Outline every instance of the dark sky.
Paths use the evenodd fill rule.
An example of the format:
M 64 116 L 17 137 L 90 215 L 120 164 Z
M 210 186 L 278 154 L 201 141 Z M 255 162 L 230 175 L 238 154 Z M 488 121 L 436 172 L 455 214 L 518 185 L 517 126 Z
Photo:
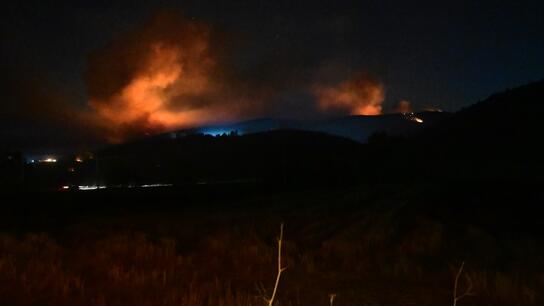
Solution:
M 401 99 L 410 100 L 415 110 L 430 106 L 450 110 L 456 110 L 503 89 L 541 79 L 544 75 L 544 1 L 437 1 L 430 2 L 377 0 L 373 1 L 159 1 L 126 1 L 12 1 L 2 4 L 0 62 L 3 71 L 1 92 L 3 129 L 16 130 L 21 121 L 42 120 L 39 116 L 26 116 L 25 112 L 47 112 L 48 106 L 30 110 L 19 102 L 21 88 L 32 88 L 22 84 L 39 84 L 41 92 L 60 91 L 54 95 L 65 97 L 75 109 L 87 107 L 88 99 L 84 75 L 89 55 L 116 37 L 144 22 L 156 11 L 178 11 L 188 18 L 208 23 L 230 36 L 226 47 L 236 49 L 234 69 L 240 76 L 257 78 L 273 84 L 306 82 L 317 77 L 338 80 L 355 71 L 367 72 L 381 81 L 386 89 L 385 112 Z M 277 88 L 287 88 L 285 95 L 296 102 L 296 88 L 283 84 Z

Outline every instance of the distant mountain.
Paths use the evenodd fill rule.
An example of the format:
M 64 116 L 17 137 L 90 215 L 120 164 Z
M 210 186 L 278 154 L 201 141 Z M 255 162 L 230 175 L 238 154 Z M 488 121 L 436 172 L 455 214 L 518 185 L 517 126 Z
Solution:
M 389 114 L 377 116 L 352 116 L 328 120 L 314 123 L 306 126 L 309 130 L 318 131 L 351 139 L 360 142 L 367 142 L 369 137 L 379 132 L 383 132 L 390 135 L 407 136 L 421 131 L 425 128 L 432 126 L 436 123 L 450 116 L 450 113 L 440 112 L 423 112 L 421 113 L 395 114 Z
M 384 132 L 390 135 L 408 135 L 420 131 L 424 128 L 430 126 L 443 119 L 449 117 L 450 113 L 438 112 L 422 112 L 424 113 L 394 114 L 390 114 L 375 116 L 352 116 L 323 120 L 315 120 L 309 121 L 267 118 L 258 119 L 231 124 L 207 126 L 199 128 L 168 133 L 170 137 L 177 137 L 190 134 L 200 133 L 215 136 L 232 133 L 243 135 L 262 132 L 286 129 L 291 130 L 312 131 L 325 133 L 346 138 L 363 143 L 367 142 L 369 137 L 378 132 Z
M 542 144 L 544 115 L 544 80 L 499 93 L 453 114 L 438 112 L 395 114 L 376 116 L 351 116 L 333 119 L 308 121 L 266 118 L 225 125 L 210 126 L 150 136 L 120 144 L 108 146 L 95 152 L 96 158 L 89 165 L 85 180 L 109 186 L 123 186 L 167 183 L 176 185 L 197 184 L 259 184 L 263 186 L 343 186 L 360 182 L 413 182 L 420 180 L 435 182 L 441 181 L 492 180 L 544 180 L 544 148 Z M 13 155 L 14 151 L 1 151 L 5 162 L 0 165 L 6 182 L 13 182 L 13 177 L 24 177 L 30 191 L 34 188 L 32 173 L 25 170 L 37 168 L 23 165 L 21 155 Z M 53 174 L 48 172 L 41 176 L 51 180 L 71 184 L 71 167 L 59 162 Z
M 372 180 L 376 175 L 387 173 L 381 170 L 391 163 L 387 159 L 387 154 L 376 154 L 381 149 L 364 145 L 370 137 L 378 133 L 391 137 L 406 136 L 399 139 L 407 139 L 419 132 L 452 115 L 440 112 L 420 113 L 392 114 L 377 116 L 350 116 L 332 119 L 308 121 L 268 118 L 258 119 L 225 125 L 208 126 L 192 129 L 187 129 L 143 138 L 118 145 L 108 147 L 97 154 L 100 166 L 100 174 L 104 182 L 110 185 L 131 183 L 140 184 L 151 182 L 166 182 L 178 184 L 230 182 L 241 181 L 264 182 L 268 184 L 303 184 L 320 185 L 351 184 L 366 178 Z

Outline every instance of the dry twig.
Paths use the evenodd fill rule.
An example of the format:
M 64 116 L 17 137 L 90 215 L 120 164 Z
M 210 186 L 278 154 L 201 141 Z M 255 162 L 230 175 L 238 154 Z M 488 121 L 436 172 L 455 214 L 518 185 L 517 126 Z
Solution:
M 264 298 L 268 305 L 268 306 L 272 306 L 275 300 L 276 295 L 282 273 L 286 270 L 286 267 L 282 266 L 281 262 L 282 250 L 283 234 L 284 224 L 282 223 L 280 227 L 280 233 L 279 237 L 277 241 L 278 244 L 277 269 L 278 267 L 276 279 L 274 287 L 272 294 L 270 298 Z
M 453 299 L 453 306 L 457 306 L 458 301 L 467 296 L 469 296 L 474 295 L 473 288 L 473 284 L 471 278 L 466 273 L 464 274 L 467 282 L 467 286 L 466 290 L 462 294 L 458 295 L 459 281 L 460 278 L 463 273 L 464 266 L 464 262 L 463 261 L 456 275 L 454 284 Z

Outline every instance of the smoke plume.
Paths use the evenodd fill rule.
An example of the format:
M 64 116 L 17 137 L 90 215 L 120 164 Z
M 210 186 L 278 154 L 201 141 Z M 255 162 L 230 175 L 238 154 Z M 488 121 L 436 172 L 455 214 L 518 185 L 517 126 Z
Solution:
M 314 86 L 313 91 L 319 107 L 323 111 L 328 111 L 346 113 L 353 115 L 377 115 L 382 113 L 382 106 L 385 96 L 385 90 L 382 83 L 366 74 L 359 74 L 335 86 L 327 85 L 320 85 Z
M 208 24 L 192 20 L 174 13 L 160 12 L 148 22 L 114 39 L 107 45 L 90 55 L 86 75 L 92 121 L 95 129 L 102 132 L 110 142 L 119 142 L 135 136 L 207 124 L 220 123 L 266 115 L 278 109 L 297 110 L 302 108 L 311 113 L 370 115 L 381 114 L 385 91 L 382 83 L 366 74 L 358 74 L 338 84 L 321 83 L 313 86 L 301 81 L 288 83 L 266 79 L 270 71 L 277 73 L 283 69 L 265 69 L 256 76 L 240 69 L 238 61 L 229 48 L 228 36 Z M 308 87 L 311 94 L 293 102 L 283 97 Z M 282 79 L 290 79 L 291 75 L 287 70 Z
M 138 134 L 151 133 L 172 129 L 236 119 L 242 114 L 251 113 L 257 107 L 251 102 L 259 98 L 242 93 L 243 84 L 235 84 L 225 78 L 225 66 L 221 61 L 225 56 L 219 35 L 207 24 L 189 20 L 177 14 L 163 12 L 156 15 L 150 22 L 116 39 L 104 48 L 96 51 L 90 58 L 86 77 L 90 99 L 89 104 L 96 112 L 98 122 L 106 130 L 108 138 L 112 141 L 119 141 Z

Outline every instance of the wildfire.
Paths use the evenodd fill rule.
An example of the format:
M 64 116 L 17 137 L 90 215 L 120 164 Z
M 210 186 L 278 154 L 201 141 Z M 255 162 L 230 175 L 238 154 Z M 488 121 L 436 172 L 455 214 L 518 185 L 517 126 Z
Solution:
M 90 98 L 89 104 L 96 112 L 98 122 L 108 130 L 108 138 L 113 141 L 119 141 L 133 134 L 141 134 L 213 122 L 235 116 L 237 108 L 225 103 L 236 100 L 226 95 L 225 85 L 218 79 L 221 72 L 217 63 L 218 56 L 212 49 L 211 29 L 208 25 L 185 19 L 179 15 L 163 14 L 156 17 L 147 25 L 112 42 L 110 46 L 95 53 L 89 63 L 88 79 Z M 227 113 L 226 109 L 234 110 Z
M 274 97 L 282 92 L 272 84 L 260 84 L 258 80 L 249 80 L 238 77 L 237 71 L 231 71 L 225 49 L 218 45 L 217 33 L 210 25 L 192 20 L 176 14 L 162 13 L 156 15 L 151 21 L 115 39 L 103 48 L 95 51 L 89 58 L 86 77 L 89 93 L 89 104 L 93 111 L 85 119 L 85 125 L 93 125 L 112 142 L 119 142 L 131 137 L 182 128 L 220 123 L 263 115 L 266 110 L 275 108 L 263 104 L 275 102 Z M 357 115 L 378 115 L 382 113 L 382 105 L 385 98 L 385 87 L 380 81 L 366 74 L 359 73 L 337 84 L 304 85 L 314 96 L 319 111 Z M 398 107 L 401 112 L 410 111 L 410 102 L 401 100 Z

